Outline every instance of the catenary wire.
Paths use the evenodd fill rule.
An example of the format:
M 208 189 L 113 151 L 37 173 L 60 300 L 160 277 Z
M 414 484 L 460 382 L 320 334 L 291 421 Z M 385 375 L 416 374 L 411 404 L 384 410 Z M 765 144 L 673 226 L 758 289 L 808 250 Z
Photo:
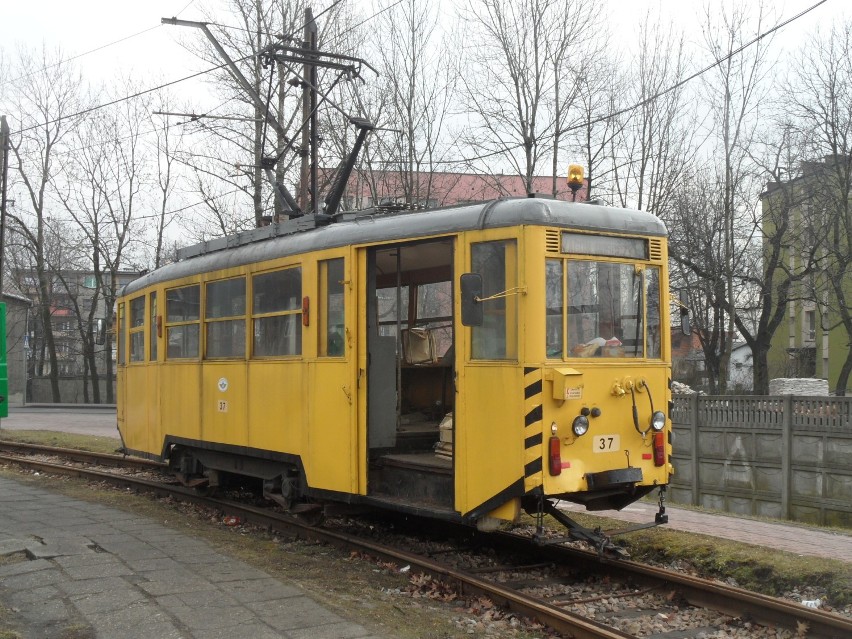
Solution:
M 706 73 L 757 42 L 826 3 L 829 0 L 819 0 L 818 2 L 754 38 L 715 62 L 667 88 L 632 105 L 581 124 L 569 127 L 562 132 L 578 130 L 634 110 L 647 104 L 667 94 Z M 73 114 L 30 126 L 13 132 L 19 134 L 68 119 L 81 116 L 112 105 L 169 87 L 184 81 L 196 78 L 226 67 L 227 62 L 206 70 L 102 104 L 84 110 Z M 446 164 L 470 162 L 485 159 L 520 148 L 524 145 L 520 143 L 511 147 L 473 157 L 463 158 L 459 160 L 439 162 L 435 164 Z M 353 26 L 351 30 L 374 18 L 404 1 L 398 0 L 396 3 L 374 14 L 364 21 Z M 249 54 L 234 61 L 241 62 L 251 58 L 255 54 Z M 343 0 L 338 0 L 324 11 L 328 11 Z
M 53 64 L 14 78 L 0 82 L 0 86 L 16 82 L 44 72 L 85 56 L 102 50 L 142 35 L 163 26 L 162 24 L 157 24 L 140 31 L 107 43 L 65 59 L 60 62 Z M 176 17 L 182 13 L 191 5 L 196 1 L 190 0 L 176 15 Z

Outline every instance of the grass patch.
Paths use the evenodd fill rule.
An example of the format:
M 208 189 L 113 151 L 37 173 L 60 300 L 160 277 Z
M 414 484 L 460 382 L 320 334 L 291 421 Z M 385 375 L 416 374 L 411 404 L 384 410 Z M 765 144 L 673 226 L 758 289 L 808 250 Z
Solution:
M 13 616 L 12 611 L 11 611 L 0 603 L 0 639 L 21 639 L 21 635 L 12 628 Z
M 833 607 L 843 607 L 852 604 L 852 571 L 846 562 L 811 556 L 802 556 L 766 547 L 740 543 L 708 536 L 669 530 L 644 530 L 628 534 L 628 544 L 634 557 L 646 561 L 671 562 L 677 560 L 688 562 L 702 575 L 725 580 L 733 579 L 738 586 L 773 596 L 780 596 L 792 591 L 801 591 L 803 586 L 823 591 Z M 803 531 L 801 543 L 808 544 L 807 531 Z
M 0 429 L 0 440 L 19 443 L 25 443 L 82 450 L 101 453 L 115 454 L 120 445 L 119 439 L 107 437 L 75 434 L 51 431 L 33 430 L 34 431 Z

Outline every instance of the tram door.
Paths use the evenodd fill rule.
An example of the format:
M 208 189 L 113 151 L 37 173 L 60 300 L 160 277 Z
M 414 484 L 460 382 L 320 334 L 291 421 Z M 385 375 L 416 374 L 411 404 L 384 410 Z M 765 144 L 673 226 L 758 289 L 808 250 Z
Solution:
M 361 413 L 367 427 L 367 462 L 371 466 L 368 493 L 410 498 L 406 494 L 396 494 L 391 487 L 402 483 L 390 478 L 390 467 L 436 466 L 450 470 L 452 465 L 452 443 L 445 441 L 441 457 L 436 457 L 441 439 L 439 426 L 450 422 L 455 398 L 454 388 L 453 305 L 452 286 L 454 242 L 451 238 L 370 248 L 366 251 L 364 305 L 366 311 L 362 335 L 366 337 L 366 349 L 362 363 L 365 379 L 366 414 Z
M 386 304 L 381 303 L 377 295 L 378 290 L 387 290 L 382 281 L 382 289 L 377 288 L 377 276 L 382 267 L 377 265 L 377 258 L 380 254 L 385 268 L 392 266 L 395 272 L 399 251 L 393 252 L 371 250 L 368 257 L 367 270 L 366 302 L 367 316 L 367 394 L 368 446 L 370 450 L 394 447 L 396 439 L 397 417 L 397 374 L 396 369 L 397 351 L 396 336 L 393 331 L 387 330 L 388 325 L 382 326 L 383 315 L 389 319 Z M 382 302 L 392 302 L 388 298 L 383 298 Z

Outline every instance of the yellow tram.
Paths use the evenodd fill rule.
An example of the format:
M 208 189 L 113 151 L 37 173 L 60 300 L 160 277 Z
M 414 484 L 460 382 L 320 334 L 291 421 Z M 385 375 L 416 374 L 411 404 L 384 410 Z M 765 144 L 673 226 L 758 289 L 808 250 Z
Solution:
M 166 460 L 187 485 L 213 488 L 235 473 L 262 479 L 264 494 L 294 512 L 313 513 L 332 503 L 361 504 L 491 527 L 526 511 L 555 514 L 576 536 L 603 543 L 552 506 L 555 500 L 570 500 L 593 510 L 623 507 L 670 481 L 670 349 L 666 228 L 654 215 L 639 211 L 537 198 L 518 198 L 425 211 L 346 213 L 325 224 L 307 216 L 185 249 L 179 261 L 156 270 L 126 286 L 117 302 L 118 424 L 126 453 Z

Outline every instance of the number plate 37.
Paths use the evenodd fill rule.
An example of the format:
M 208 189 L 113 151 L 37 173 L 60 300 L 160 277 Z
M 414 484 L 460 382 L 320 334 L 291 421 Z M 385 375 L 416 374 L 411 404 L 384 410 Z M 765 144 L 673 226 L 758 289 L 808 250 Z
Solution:
M 594 436 L 592 446 L 593 452 L 598 453 L 615 452 L 620 450 L 620 436 L 617 434 L 612 434 L 608 435 L 598 435 Z

